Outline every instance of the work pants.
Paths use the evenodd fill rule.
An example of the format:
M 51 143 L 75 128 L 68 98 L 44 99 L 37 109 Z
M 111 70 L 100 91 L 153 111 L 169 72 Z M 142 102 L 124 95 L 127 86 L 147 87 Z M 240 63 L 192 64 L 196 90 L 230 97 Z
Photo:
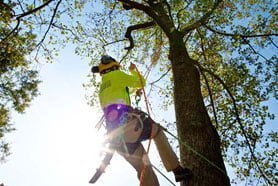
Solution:
M 140 181 L 142 186 L 160 186 L 151 164 L 147 154 L 141 142 L 131 143 L 135 149 L 131 149 L 132 153 L 127 152 L 125 149 L 128 149 L 123 144 L 115 150 L 121 155 L 134 167 L 137 172 L 137 176 Z M 152 125 L 152 131 L 151 138 L 154 140 L 163 164 L 167 171 L 171 171 L 176 168 L 180 164 L 176 155 L 169 143 L 168 140 L 160 126 L 154 123 Z M 124 133 L 125 140 L 129 150 L 130 147 L 128 142 L 132 142 L 133 139 L 138 137 L 142 130 L 134 130 L 132 123 L 129 123 L 127 127 L 129 131 Z M 141 179 L 141 174 L 142 170 L 144 172 Z

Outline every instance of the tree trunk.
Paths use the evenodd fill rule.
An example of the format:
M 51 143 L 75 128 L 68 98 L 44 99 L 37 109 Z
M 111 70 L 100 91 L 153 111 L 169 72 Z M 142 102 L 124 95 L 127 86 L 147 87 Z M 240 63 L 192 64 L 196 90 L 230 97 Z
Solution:
M 174 79 L 174 98 L 177 130 L 179 138 L 193 149 L 202 155 L 203 157 L 201 157 L 195 152 L 191 150 L 184 145 L 180 143 L 180 155 L 183 166 L 190 168 L 193 172 L 193 178 L 190 180 L 189 185 L 200 186 L 221 186 L 230 185 L 229 179 L 226 175 L 226 171 L 223 159 L 221 153 L 219 136 L 211 122 L 205 107 L 201 93 L 200 84 L 200 75 L 198 69 L 193 65 L 193 61 L 188 54 L 183 41 L 182 35 L 176 32 L 169 38 L 170 48 L 169 59 L 171 61 Z M 211 165 L 204 157 L 211 162 L 217 166 Z M 185 183 L 181 183 L 181 186 L 185 185 Z

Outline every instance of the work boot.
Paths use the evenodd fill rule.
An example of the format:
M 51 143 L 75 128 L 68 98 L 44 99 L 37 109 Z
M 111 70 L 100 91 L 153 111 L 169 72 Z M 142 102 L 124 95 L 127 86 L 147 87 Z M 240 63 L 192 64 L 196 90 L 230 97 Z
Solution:
M 181 167 L 180 165 L 178 168 L 177 166 L 177 168 L 173 170 L 175 177 L 175 181 L 178 182 L 185 181 L 187 183 L 192 176 L 192 171 L 190 169 Z

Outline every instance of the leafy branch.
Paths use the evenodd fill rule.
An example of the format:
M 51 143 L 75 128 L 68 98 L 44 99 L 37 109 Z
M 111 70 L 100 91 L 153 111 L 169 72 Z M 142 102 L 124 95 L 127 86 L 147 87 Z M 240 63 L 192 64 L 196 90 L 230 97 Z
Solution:
M 17 15 L 15 19 L 16 19 L 16 23 L 17 22 L 15 27 L 7 34 L 5 38 L 3 38 L 0 42 L 1 43 L 5 41 L 7 39 L 14 33 L 18 30 L 20 24 L 22 19 L 23 18 L 32 14 L 42 9 L 47 6 L 53 1 L 55 0 L 49 0 L 47 1 L 41 5 L 31 10 L 18 15 Z
M 204 24 L 205 28 L 206 28 L 211 31 L 220 35 L 222 35 L 232 37 L 250 38 L 259 37 L 275 36 L 278 36 L 278 34 L 276 33 L 265 33 L 259 34 L 247 35 L 236 33 L 229 33 L 225 31 L 221 31 L 214 29 L 206 24 L 205 26 Z
M 219 125 L 218 121 L 217 114 L 213 98 L 212 93 L 211 86 L 210 88 L 209 82 L 204 72 L 200 69 L 199 70 L 204 78 L 208 91 L 209 95 L 212 108 L 215 121 L 216 125 L 216 127 L 217 129 Z M 199 28 L 197 28 L 197 32 L 200 38 L 200 43 L 203 56 L 205 61 L 207 61 L 207 57 L 206 56 L 204 47 L 203 42 L 204 44 L 203 39 L 203 35 L 201 33 Z
M 212 32 L 221 35 L 235 38 L 239 38 L 243 40 L 243 42 L 249 46 L 253 52 L 254 53 L 258 55 L 264 59 L 264 60 L 268 61 L 268 59 L 260 53 L 254 49 L 254 48 L 250 43 L 247 38 L 251 38 L 264 37 L 269 37 L 270 40 L 273 45 L 277 48 L 277 46 L 270 37 L 273 36 L 278 36 L 278 34 L 274 33 L 268 33 L 248 35 L 236 33 L 230 33 L 223 31 L 221 31 L 214 29 L 207 25 L 205 25 L 205 29 L 206 28 Z
M 63 0 L 59 0 L 54 9 L 53 12 L 50 22 L 46 31 L 43 36 L 41 40 L 36 46 L 37 47 L 41 45 L 45 39 L 50 29 L 53 24 L 54 19 L 57 12 L 59 6 L 62 1 Z
M 206 24 L 213 13 L 217 8 L 219 5 L 223 0 L 216 0 L 216 1 L 210 11 L 209 11 L 200 18 L 200 19 L 193 23 L 181 29 L 181 33 L 182 31 L 183 35 L 185 35 L 190 32 L 190 31 L 195 29 L 201 26 L 202 25 Z

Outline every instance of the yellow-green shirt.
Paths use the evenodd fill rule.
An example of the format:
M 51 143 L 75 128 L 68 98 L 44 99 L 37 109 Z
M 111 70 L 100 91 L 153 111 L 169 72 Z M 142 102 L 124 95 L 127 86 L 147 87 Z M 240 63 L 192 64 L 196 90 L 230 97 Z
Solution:
M 141 88 L 146 85 L 145 84 L 145 79 L 139 74 L 134 70 L 130 71 L 131 73 L 130 75 L 123 72 L 119 70 L 116 70 L 112 71 L 102 75 L 102 81 L 100 85 L 99 96 L 100 103 L 102 108 L 103 108 L 111 104 L 120 104 L 131 105 L 130 100 L 129 93 L 127 88 Z

